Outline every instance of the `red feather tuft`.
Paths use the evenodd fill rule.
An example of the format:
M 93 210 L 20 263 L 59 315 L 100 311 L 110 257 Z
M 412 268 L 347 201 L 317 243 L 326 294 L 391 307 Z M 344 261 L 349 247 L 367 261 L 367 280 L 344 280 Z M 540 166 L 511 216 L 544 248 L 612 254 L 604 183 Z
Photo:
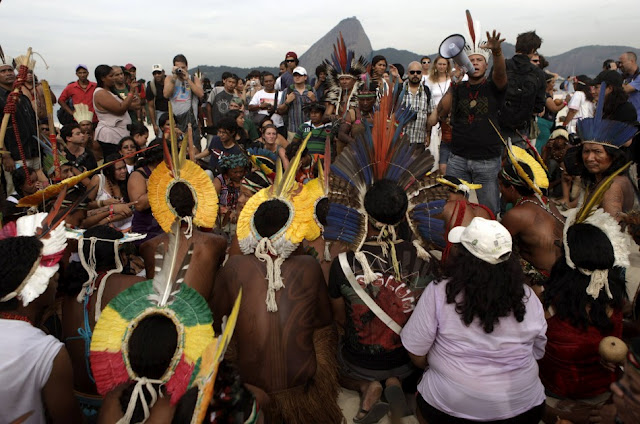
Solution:
M 163 137 L 163 144 L 162 142 L 164 153 L 164 160 L 168 168 L 171 172 L 173 172 L 172 161 L 171 155 L 168 147 L 166 138 Z
M 474 23 L 469 10 L 466 10 L 467 24 L 468 22 L 469 32 L 472 40 L 473 46 L 476 46 L 476 37 L 474 27 Z

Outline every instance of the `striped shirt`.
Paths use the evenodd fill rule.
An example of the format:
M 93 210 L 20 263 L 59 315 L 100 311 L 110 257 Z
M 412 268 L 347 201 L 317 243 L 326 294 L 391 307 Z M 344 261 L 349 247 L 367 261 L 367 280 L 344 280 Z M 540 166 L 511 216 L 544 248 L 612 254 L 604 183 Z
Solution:
M 404 84 L 405 91 L 403 104 L 417 113 L 416 118 L 408 123 L 404 128 L 404 132 L 412 143 L 417 143 L 424 144 L 427 133 L 427 120 L 430 114 L 433 110 L 435 106 L 433 102 L 431 94 L 427 86 L 421 83 L 416 94 L 412 94 L 409 88 L 408 80 Z

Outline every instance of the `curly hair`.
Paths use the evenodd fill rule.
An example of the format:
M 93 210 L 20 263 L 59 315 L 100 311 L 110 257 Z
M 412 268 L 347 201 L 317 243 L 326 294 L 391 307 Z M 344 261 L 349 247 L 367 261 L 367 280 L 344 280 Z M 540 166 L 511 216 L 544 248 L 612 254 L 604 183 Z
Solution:
M 553 306 L 556 316 L 560 319 L 569 321 L 573 326 L 585 330 L 590 326 L 594 326 L 603 334 L 612 330 L 613 325 L 607 313 L 608 307 L 620 311 L 626 297 L 625 280 L 622 275 L 622 269 L 614 266 L 615 258 L 613 248 L 605 233 L 590 223 L 573 224 L 567 231 L 567 242 L 570 247 L 570 256 L 576 267 L 589 270 L 604 269 L 609 269 L 608 279 L 610 291 L 614 298 L 610 299 L 605 290 L 601 290 L 596 300 L 585 292 L 590 282 L 590 277 L 568 266 L 564 255 L 556 262 L 551 271 L 550 277 L 545 284 L 543 303 L 546 308 Z
M 517 256 L 512 254 L 509 259 L 501 263 L 494 265 L 489 264 L 474 256 L 461 244 L 455 244 L 456 249 L 452 250 L 453 255 L 445 266 L 445 275 L 449 276 L 446 288 L 447 304 L 456 304 L 456 311 L 460 316 L 465 325 L 469 326 L 477 316 L 485 333 L 491 333 L 501 317 L 506 317 L 513 314 L 518 322 L 522 322 L 526 312 L 525 301 L 525 293 L 523 282 L 525 278 Z
M 234 154 L 230 155 L 226 155 L 222 156 L 219 160 L 219 168 L 222 174 L 228 171 L 238 167 L 249 169 L 250 165 L 249 161 L 245 154 Z

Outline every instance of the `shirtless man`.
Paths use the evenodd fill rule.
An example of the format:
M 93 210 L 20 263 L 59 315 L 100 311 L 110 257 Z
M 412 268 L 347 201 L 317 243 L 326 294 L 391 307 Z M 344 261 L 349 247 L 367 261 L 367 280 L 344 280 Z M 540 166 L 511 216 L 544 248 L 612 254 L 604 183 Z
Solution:
M 264 306 L 268 291 L 266 264 L 253 255 L 237 255 L 231 257 L 217 275 L 212 302 L 215 329 L 219 333 L 222 317 L 230 313 L 240 287 L 244 288 L 242 302 L 234 335 L 237 355 L 236 362 L 244 383 L 263 389 L 272 400 L 265 410 L 267 422 L 308 423 L 338 423 L 342 421 L 342 413 L 337 404 L 337 371 L 335 367 L 335 350 L 337 342 L 326 285 L 319 264 L 313 257 L 306 255 L 291 256 L 284 260 L 280 268 L 284 287 L 275 292 L 276 312 L 271 312 Z M 274 199 L 265 202 L 258 207 L 253 216 L 256 231 L 263 237 L 270 237 L 286 224 L 289 212 L 285 203 Z
M 102 402 L 89 369 L 88 354 L 91 337 L 96 321 L 96 307 L 100 312 L 118 294 L 122 291 L 145 279 L 141 277 L 116 273 L 103 280 L 108 271 L 116 268 L 116 260 L 114 253 L 113 242 L 123 237 L 122 233 L 107 226 L 99 226 L 88 229 L 83 235 L 84 241 L 84 253 L 86 261 L 90 262 L 89 255 L 90 251 L 91 237 L 101 239 L 95 242 L 95 256 L 97 277 L 92 289 L 78 300 L 79 293 L 83 290 L 83 284 L 88 280 L 89 276 L 80 262 L 72 262 L 66 268 L 64 284 L 62 285 L 64 296 L 62 306 L 62 313 L 64 318 L 62 323 L 63 337 L 74 369 L 73 382 L 74 391 L 84 414 L 89 419 L 95 419 Z M 97 303 L 102 283 L 104 287 L 99 306 Z
M 529 264 L 523 263 L 523 268 L 533 284 L 542 283 L 548 276 L 553 266 L 562 253 L 561 249 L 564 223 L 565 219 L 558 210 L 554 203 L 550 202 L 546 196 L 537 197 L 534 192 L 521 178 L 510 163 L 504 166 L 499 177 L 499 185 L 503 200 L 515 205 L 503 215 L 501 223 L 510 231 L 521 258 Z M 527 164 L 520 162 L 521 166 L 533 181 L 533 172 Z
M 182 227 L 178 263 L 181 263 L 189 248 L 187 241 L 192 241 L 191 246 L 193 250 L 185 278 L 185 283 L 196 290 L 206 299 L 210 299 L 217 270 L 224 260 L 227 246 L 226 239 L 222 236 L 211 233 L 206 233 L 200 230 L 193 224 L 191 238 L 187 239 L 185 233 L 187 226 L 183 220 Z M 195 200 L 189 187 L 184 183 L 175 183 L 169 192 L 169 202 L 177 216 L 182 218 L 189 217 L 193 218 L 195 211 Z M 147 278 L 152 279 L 155 274 L 155 260 L 156 248 L 160 243 L 168 241 L 168 235 L 164 233 L 143 243 L 140 248 L 140 253 L 144 260 Z M 165 243 L 165 253 L 168 248 L 169 243 Z
M 348 120 L 342 123 L 340 127 L 336 143 L 337 149 L 338 156 L 345 146 L 353 142 L 359 137 L 363 137 L 366 131 L 365 125 L 369 125 L 371 130 L 373 123 L 373 110 L 377 99 L 375 91 L 365 91 L 361 89 L 357 96 L 358 100 L 358 107 L 354 111 L 355 115 L 352 119 L 351 115 Z

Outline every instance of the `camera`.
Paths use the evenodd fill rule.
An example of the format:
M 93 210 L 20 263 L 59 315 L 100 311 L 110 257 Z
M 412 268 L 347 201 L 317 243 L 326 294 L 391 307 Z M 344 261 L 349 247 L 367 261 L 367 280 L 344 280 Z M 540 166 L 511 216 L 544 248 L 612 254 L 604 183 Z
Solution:
M 257 84 L 255 80 L 254 80 L 250 82 L 250 86 L 253 87 L 255 87 Z
M 184 70 L 181 68 L 176 68 L 175 73 L 179 75 L 180 75 L 184 74 Z

